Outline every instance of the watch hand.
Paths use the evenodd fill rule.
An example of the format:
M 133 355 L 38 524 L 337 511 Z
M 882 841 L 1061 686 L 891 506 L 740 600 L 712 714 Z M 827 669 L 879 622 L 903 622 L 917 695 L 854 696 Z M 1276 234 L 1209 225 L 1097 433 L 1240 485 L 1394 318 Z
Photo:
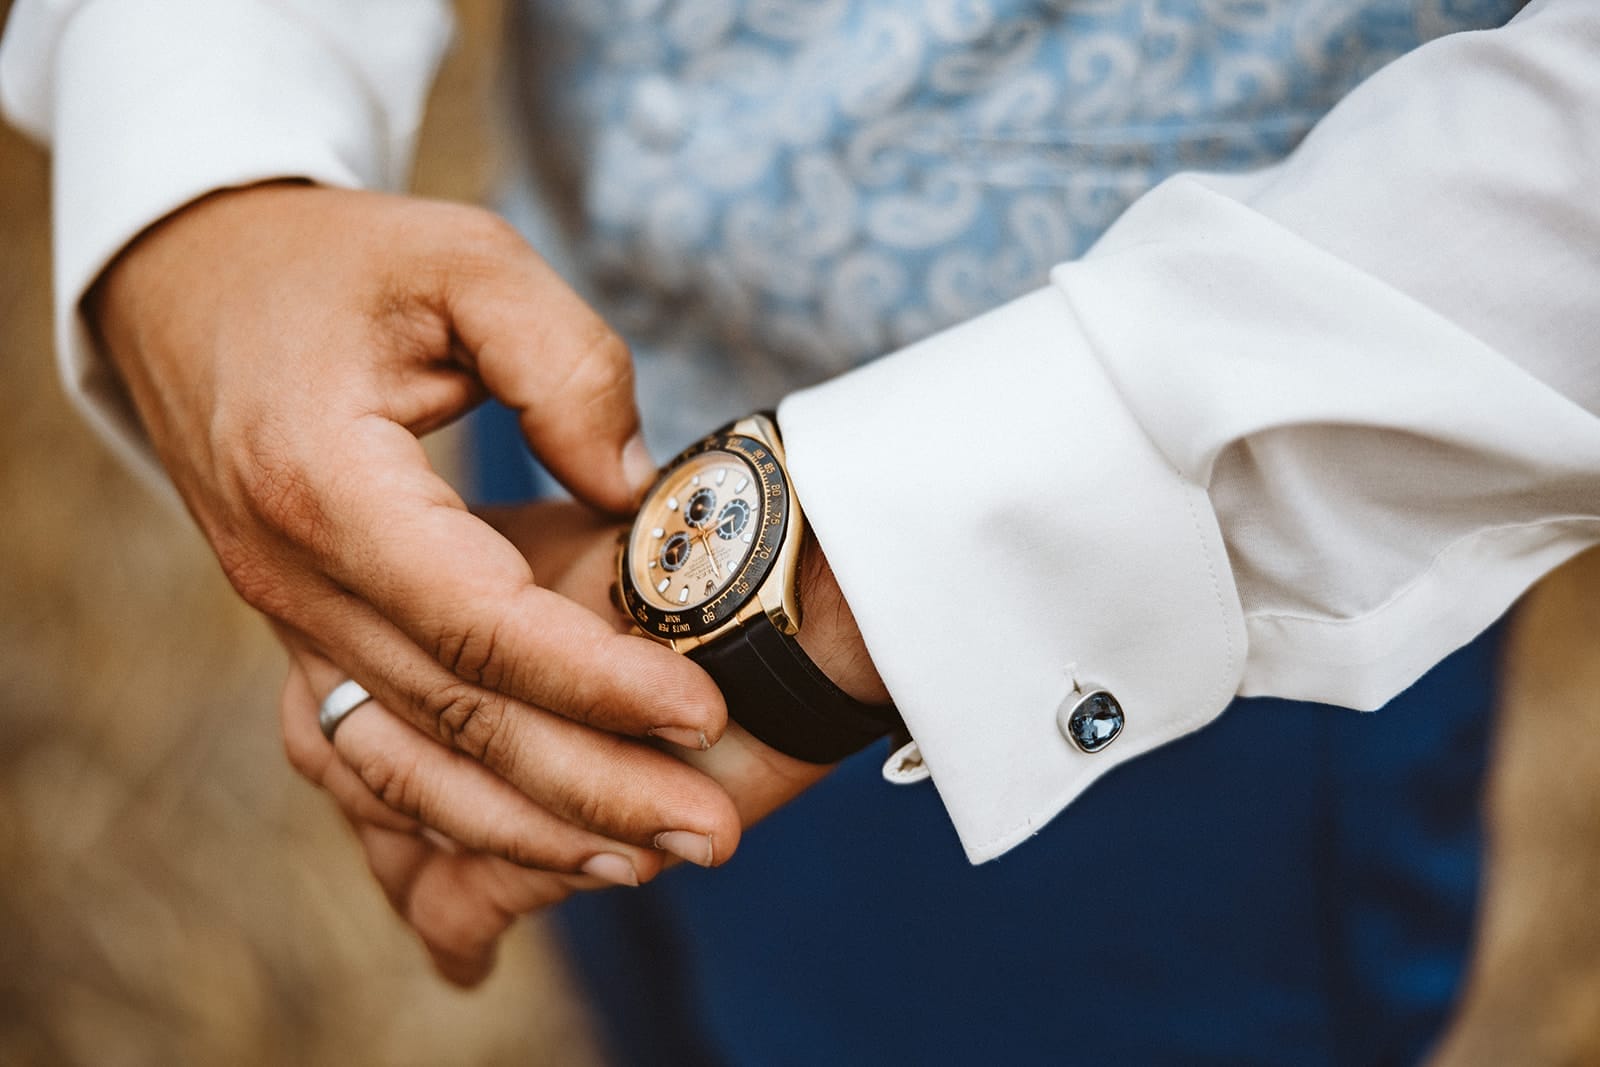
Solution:
M 702 532 L 702 538 L 707 555 L 711 563 L 714 578 L 721 579 L 720 563 L 715 553 L 710 528 L 705 528 Z

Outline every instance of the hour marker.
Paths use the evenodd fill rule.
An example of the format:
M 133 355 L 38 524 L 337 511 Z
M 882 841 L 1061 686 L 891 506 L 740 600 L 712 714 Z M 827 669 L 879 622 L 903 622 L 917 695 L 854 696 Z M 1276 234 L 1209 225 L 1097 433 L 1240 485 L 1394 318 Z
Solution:
M 746 487 L 750 484 L 748 477 L 741 477 L 734 487 L 734 492 L 737 493 L 743 492 Z
M 730 561 L 727 565 L 727 570 L 729 574 L 735 573 L 737 569 L 737 561 Z
M 648 568 L 655 569 L 658 565 L 656 560 L 653 559 L 648 561 Z
M 725 482 L 727 475 L 727 469 L 719 469 L 716 475 L 715 482 L 716 486 L 720 486 Z
M 670 578 L 663 578 L 656 586 L 658 593 L 664 593 L 670 585 Z
M 698 486 L 700 483 L 700 478 L 697 474 L 691 478 L 691 485 Z
M 665 536 L 665 530 L 660 527 L 652 528 L 651 535 L 654 538 L 659 539 Z
M 686 603 L 689 596 L 689 590 L 686 584 L 680 592 L 678 599 L 679 604 Z
M 668 511 L 676 511 L 679 506 L 679 502 L 675 496 L 673 496 L 668 498 L 666 504 Z
M 746 532 L 742 539 L 743 543 L 749 544 L 753 542 L 754 531 L 753 529 Z

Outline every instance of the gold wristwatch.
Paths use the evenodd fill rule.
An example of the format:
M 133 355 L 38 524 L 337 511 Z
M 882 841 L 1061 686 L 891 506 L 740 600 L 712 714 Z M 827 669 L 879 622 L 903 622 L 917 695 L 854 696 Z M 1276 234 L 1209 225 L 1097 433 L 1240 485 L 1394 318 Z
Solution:
M 796 639 L 803 621 L 797 581 L 806 523 L 788 478 L 779 430 L 771 414 L 758 414 L 737 421 L 697 442 L 671 461 L 646 495 L 637 518 L 619 543 L 616 586 L 619 603 L 640 632 L 690 657 L 710 674 L 724 693 L 731 718 L 763 742 L 791 756 L 815 763 L 833 763 L 893 730 L 900 722 L 892 707 L 862 703 L 845 694 L 811 661 Z

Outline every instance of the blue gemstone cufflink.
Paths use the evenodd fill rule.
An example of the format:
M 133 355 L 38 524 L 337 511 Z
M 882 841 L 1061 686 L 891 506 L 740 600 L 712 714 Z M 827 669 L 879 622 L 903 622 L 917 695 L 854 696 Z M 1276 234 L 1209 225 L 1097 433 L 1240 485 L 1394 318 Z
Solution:
M 1116 698 L 1107 690 L 1091 688 L 1085 693 L 1075 689 L 1062 704 L 1057 714 L 1058 726 L 1062 734 L 1084 753 L 1092 754 L 1102 750 L 1119 736 L 1125 724 L 1125 713 Z

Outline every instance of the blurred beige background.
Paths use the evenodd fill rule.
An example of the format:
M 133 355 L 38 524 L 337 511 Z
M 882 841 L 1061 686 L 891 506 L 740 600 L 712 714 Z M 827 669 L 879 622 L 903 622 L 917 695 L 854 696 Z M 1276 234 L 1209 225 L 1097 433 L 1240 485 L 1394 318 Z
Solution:
M 0 1064 L 166 1065 L 173 1064 L 593 1064 L 599 1062 L 581 1009 L 538 921 L 508 943 L 498 975 L 474 995 L 456 993 L 431 976 L 421 951 L 391 916 L 335 811 L 285 767 L 273 721 L 282 660 L 265 628 L 235 600 L 191 527 L 129 481 L 65 405 L 50 364 L 46 157 L 35 147 L 0 128 L 0 371 L 8 415 L 0 424 Z M 1494 847 L 1479 953 L 1462 1014 L 1436 1062 L 1443 1065 L 1600 1064 L 1600 554 L 1592 553 L 1552 577 L 1527 600 L 1516 622 L 1491 806 Z M 435 94 L 416 184 L 427 195 L 478 200 L 488 191 L 497 145 L 487 117 L 500 5 L 492 0 L 461 0 L 464 33 Z M 433 451 L 447 465 L 454 450 L 447 439 Z

